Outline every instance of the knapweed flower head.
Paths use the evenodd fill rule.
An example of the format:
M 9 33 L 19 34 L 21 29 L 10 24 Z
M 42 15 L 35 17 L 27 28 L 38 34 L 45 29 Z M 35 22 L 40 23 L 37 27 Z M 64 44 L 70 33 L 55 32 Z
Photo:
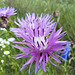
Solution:
M 2 21 L 0 23 L 0 27 L 7 27 L 10 22 L 9 20 L 9 16 L 17 14 L 15 9 L 11 7 L 12 8 L 7 7 L 7 9 L 5 6 L 4 8 L 0 8 L 0 17 Z
M 34 12 L 31 16 L 30 14 L 27 15 L 25 20 L 23 19 L 25 21 L 20 21 L 18 18 L 18 20 L 20 24 L 16 23 L 19 27 L 20 28 L 14 28 L 11 30 L 15 30 L 16 34 L 16 36 L 23 38 L 26 41 L 24 42 L 25 41 L 19 42 L 15 41 L 12 43 L 21 44 L 28 45 L 24 47 L 23 46 L 19 46 L 11 45 L 14 47 L 18 49 L 20 49 L 24 52 L 23 53 L 16 55 L 12 55 L 13 57 L 17 59 L 21 58 L 30 57 L 30 59 L 24 64 L 20 70 L 20 71 L 24 69 L 26 66 L 30 64 L 29 71 L 30 74 L 30 69 L 32 64 L 34 61 L 34 60 L 36 61 L 35 66 L 35 74 L 36 74 L 39 68 L 39 63 L 40 63 L 42 68 L 46 73 L 46 66 L 45 66 L 48 61 L 52 64 L 56 66 L 56 64 L 51 61 L 52 58 L 56 61 L 60 63 L 62 62 L 56 57 L 58 57 L 63 58 L 59 55 L 57 54 L 59 53 L 63 53 L 65 52 L 60 50 L 64 49 L 68 47 L 63 46 L 69 42 L 67 41 L 60 41 L 61 38 L 65 36 L 65 32 L 62 32 L 61 34 L 62 28 L 62 27 L 58 30 L 56 32 L 56 22 L 53 23 L 53 21 L 51 21 L 51 19 L 49 15 L 49 14 L 43 16 L 43 15 L 39 17 L 36 17 L 35 19 L 35 15 Z M 33 15 L 34 13 L 34 17 Z
M 45 32 L 46 30 L 51 25 L 52 27 L 51 28 L 53 29 L 52 27 L 53 27 L 53 25 L 55 25 L 56 24 L 56 22 L 53 23 L 54 19 L 53 20 L 51 19 L 51 15 L 47 14 L 46 15 L 42 13 L 42 14 L 40 15 L 40 17 L 38 16 L 38 14 L 36 15 L 36 17 L 35 17 L 35 13 L 32 13 L 32 15 L 30 13 L 26 14 L 25 19 L 21 18 L 21 20 L 19 18 L 17 18 L 19 23 L 18 23 L 15 21 L 15 24 L 19 26 L 19 28 L 10 28 L 11 31 L 15 32 L 15 34 L 17 37 L 20 37 L 19 35 L 20 35 L 18 31 L 19 31 L 19 29 L 23 29 L 28 34 L 28 32 L 26 31 L 26 29 L 30 31 L 29 29 L 27 29 L 28 28 L 30 27 L 31 29 L 34 29 L 35 26 L 38 26 L 39 27 L 39 26 L 43 26 Z M 26 28 L 26 27 L 28 27 Z
M 7 9 L 5 6 L 4 8 L 0 8 L 0 17 L 7 17 L 7 19 L 10 15 L 14 15 L 18 13 L 14 13 L 16 12 L 15 8 L 10 7 L 12 8 L 7 7 Z

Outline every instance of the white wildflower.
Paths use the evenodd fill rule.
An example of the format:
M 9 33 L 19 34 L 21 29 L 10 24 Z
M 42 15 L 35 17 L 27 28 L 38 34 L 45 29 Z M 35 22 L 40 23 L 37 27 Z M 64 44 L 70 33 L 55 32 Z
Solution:
M 8 51 L 4 51 L 4 53 L 3 54 L 7 55 L 11 53 Z
M 4 61 L 5 60 L 1 60 L 2 65 Z
M 15 38 L 10 38 L 7 40 L 11 42 L 15 40 Z
M 0 42 L 3 43 L 7 42 L 6 41 L 6 39 L 4 39 Z
M 5 29 L 5 28 L 0 28 L 0 30 L 8 31 Z
M 11 43 L 8 41 L 6 41 L 5 44 L 9 45 Z
M 5 47 L 4 43 L 0 43 L 0 47 L 1 45 L 4 49 Z
M 1 47 L 5 48 L 7 46 L 4 45 Z
M 0 42 L 3 41 L 2 37 L 1 39 L 0 37 Z

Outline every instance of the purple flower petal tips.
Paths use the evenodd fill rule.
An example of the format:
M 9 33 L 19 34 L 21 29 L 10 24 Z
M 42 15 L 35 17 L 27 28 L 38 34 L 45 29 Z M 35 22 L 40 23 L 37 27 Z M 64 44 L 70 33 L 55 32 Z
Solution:
M 68 41 L 60 41 L 60 40 L 64 35 L 65 37 L 65 32 L 62 32 L 61 34 L 62 29 L 63 28 L 61 28 L 56 31 L 56 22 L 53 22 L 53 20 L 51 20 L 51 16 L 49 14 L 45 15 L 41 14 L 40 18 L 39 16 L 38 18 L 38 14 L 36 18 L 35 16 L 35 13 L 32 13 L 32 16 L 30 13 L 26 15 L 25 19 L 22 18 L 21 20 L 18 18 L 17 18 L 19 23 L 15 22 L 19 27 L 20 28 L 11 28 L 11 31 L 13 31 L 17 37 L 20 37 L 24 39 L 22 42 L 19 42 L 15 41 L 12 43 L 19 44 L 23 44 L 28 46 L 29 47 L 16 46 L 12 46 L 19 49 L 22 49 L 23 51 L 23 53 L 17 55 L 13 55 L 13 57 L 17 59 L 20 58 L 31 57 L 22 67 L 20 70 L 20 71 L 24 69 L 26 66 L 30 64 L 29 71 L 30 74 L 30 69 L 32 64 L 34 61 L 34 60 L 36 61 L 35 66 L 35 74 L 36 74 L 39 68 L 39 63 L 40 63 L 42 68 L 44 71 L 45 73 L 46 71 L 46 67 L 45 65 L 48 61 L 55 66 L 57 65 L 55 64 L 50 60 L 53 59 L 59 63 L 61 63 L 61 61 L 56 57 L 63 58 L 56 53 L 63 53 L 65 52 L 61 50 L 63 49 L 67 49 L 66 48 L 64 45 L 68 43 Z M 48 57 L 53 57 L 51 58 Z
M 12 8 L 7 7 L 7 9 L 5 6 L 4 8 L 0 8 L 0 16 L 1 20 L 0 23 L 0 27 L 7 28 L 9 26 L 10 20 L 9 21 L 9 16 L 17 14 L 16 12 L 15 14 L 16 10 L 15 9 L 11 7 Z
M 12 8 L 7 7 L 7 9 L 5 6 L 4 8 L 0 8 L 0 17 L 2 17 L 3 16 L 8 18 L 10 15 L 14 15 L 18 13 L 14 13 L 18 10 L 15 10 L 15 9 L 11 7 Z

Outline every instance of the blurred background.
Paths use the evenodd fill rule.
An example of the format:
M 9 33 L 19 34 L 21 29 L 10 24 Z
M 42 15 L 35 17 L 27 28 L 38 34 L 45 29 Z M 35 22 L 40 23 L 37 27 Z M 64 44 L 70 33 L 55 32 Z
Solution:
M 56 22 L 57 20 L 57 29 L 58 29 L 63 26 L 63 31 L 67 31 L 66 34 L 66 35 L 62 40 L 74 41 L 73 42 L 73 46 L 71 48 L 71 53 L 72 57 L 68 58 L 70 59 L 66 61 L 68 62 L 63 62 L 62 60 L 62 64 L 58 64 L 57 68 L 49 63 L 46 64 L 47 68 L 47 72 L 45 74 L 44 71 L 40 68 L 37 74 L 36 75 L 75 75 L 75 57 L 74 59 L 75 54 L 75 50 L 74 46 L 75 40 L 75 0 L 0 0 L 0 8 L 3 8 L 4 6 L 9 7 L 7 6 L 12 7 L 13 7 L 17 10 L 17 14 L 13 16 L 10 17 L 11 22 L 10 27 L 18 27 L 14 24 L 14 20 L 18 20 L 17 19 L 18 16 L 21 20 L 21 17 L 25 18 L 26 13 L 33 13 L 33 11 L 36 15 L 38 14 L 40 15 L 42 13 L 46 14 L 48 13 L 53 16 L 53 20 L 54 18 Z M 19 59 L 15 60 L 15 59 L 11 57 L 11 55 L 15 55 L 21 53 L 21 51 L 14 49 L 16 48 L 11 47 L 11 43 L 12 44 L 11 42 L 8 46 L 7 44 L 5 48 L 4 49 L 1 45 L 0 48 L 1 48 L 0 55 L 0 60 L 4 60 L 4 63 L 0 62 L 0 75 L 30 75 L 28 74 L 29 66 L 28 66 L 22 71 L 21 72 L 19 71 L 22 66 L 27 60 L 27 58 L 23 59 Z M 13 33 L 8 31 L 0 30 L 0 38 L 7 40 L 12 37 L 15 38 L 15 39 L 20 41 L 22 39 L 20 38 L 16 38 L 14 34 Z M 31 69 L 31 75 L 35 75 L 35 65 L 33 64 L 32 68 Z M 5 55 L 2 53 L 6 50 L 10 52 L 10 54 L 9 55 Z

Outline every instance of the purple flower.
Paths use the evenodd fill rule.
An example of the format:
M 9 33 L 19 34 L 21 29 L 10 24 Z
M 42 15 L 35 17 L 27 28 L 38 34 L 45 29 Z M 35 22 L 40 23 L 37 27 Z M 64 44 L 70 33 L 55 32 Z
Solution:
M 49 14 L 45 15 L 42 13 L 40 17 L 38 17 L 38 13 L 36 17 L 35 18 L 35 13 L 31 13 L 33 14 L 31 16 L 29 12 L 28 15 L 27 13 L 25 19 L 21 18 L 21 20 L 18 18 L 17 18 L 19 23 L 18 24 L 15 20 L 15 24 L 19 26 L 19 28 L 10 28 L 11 31 L 15 32 L 15 34 L 17 37 L 21 37 L 18 35 L 20 35 L 18 31 L 21 29 L 22 29 L 26 32 L 29 33 L 24 29 L 27 27 L 31 27 L 29 28 L 35 29 L 33 28 L 37 25 L 39 26 L 37 27 L 42 26 L 44 27 L 44 31 L 46 31 L 46 30 L 50 25 L 53 26 L 51 27 L 53 29 L 53 28 L 52 27 L 53 27 L 55 27 L 54 26 L 56 23 L 55 21 L 53 24 L 54 19 L 52 20 L 50 15 Z
M 27 15 L 25 18 L 25 20 L 23 19 L 19 20 L 18 18 L 18 20 L 20 24 L 19 25 L 16 21 L 16 24 L 20 27 L 18 28 L 14 28 L 12 29 L 13 33 L 14 31 L 16 32 L 16 36 L 21 37 L 25 40 L 21 42 L 14 41 L 13 43 L 20 44 L 28 45 L 24 47 L 23 46 L 19 46 L 11 45 L 14 47 L 18 49 L 20 49 L 24 52 L 23 53 L 15 55 L 12 55 L 13 57 L 17 59 L 21 58 L 30 57 L 30 59 L 24 64 L 20 70 L 20 71 L 24 69 L 26 66 L 30 64 L 29 71 L 30 74 L 30 69 L 32 64 L 34 61 L 34 60 L 36 61 L 35 68 L 35 74 L 36 74 L 39 68 L 39 63 L 40 63 L 42 68 L 46 73 L 46 68 L 45 64 L 49 61 L 52 64 L 56 66 L 51 60 L 52 58 L 56 61 L 59 63 L 61 63 L 61 61 L 56 57 L 63 58 L 57 54 L 59 53 L 63 53 L 65 52 L 60 50 L 64 49 L 68 47 L 63 46 L 68 43 L 70 42 L 66 41 L 59 41 L 61 38 L 65 36 L 65 32 L 62 32 L 61 34 L 62 28 L 62 27 L 58 30 L 56 32 L 56 22 L 53 23 L 53 21 L 51 21 L 51 19 L 49 15 L 49 14 L 43 16 L 43 15 L 42 13 L 40 17 L 37 16 L 35 19 L 35 14 L 33 13 L 32 15 L 28 14 Z M 49 58 L 50 56 L 51 58 Z
M 10 15 L 14 15 L 18 13 L 14 13 L 17 11 L 15 9 L 11 7 L 12 8 L 6 7 L 8 8 L 5 7 L 1 9 L 0 7 L 0 17 L 2 21 L 0 23 L 0 27 L 6 27 L 4 28 L 8 27 L 9 23 L 10 23 L 9 18 Z
M 3 16 L 8 18 L 10 15 L 14 15 L 18 13 L 14 13 L 17 11 L 15 9 L 11 7 L 12 8 L 7 7 L 7 9 L 5 6 L 4 8 L 0 8 L 0 17 L 2 17 Z

